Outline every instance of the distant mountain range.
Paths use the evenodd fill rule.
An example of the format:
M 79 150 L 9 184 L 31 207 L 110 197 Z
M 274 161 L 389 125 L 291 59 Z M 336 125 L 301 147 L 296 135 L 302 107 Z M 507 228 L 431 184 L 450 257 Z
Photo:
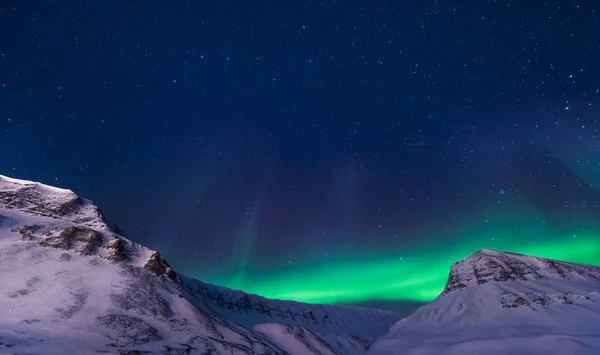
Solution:
M 438 298 L 404 319 L 397 313 L 370 308 L 309 304 L 269 299 L 204 283 L 177 273 L 160 254 L 130 240 L 107 222 L 94 204 L 70 191 L 32 182 L 0 176 L 0 354 L 281 354 L 304 355 L 349 354 L 600 354 L 600 268 L 572 264 L 485 249 L 452 266 L 446 288 Z

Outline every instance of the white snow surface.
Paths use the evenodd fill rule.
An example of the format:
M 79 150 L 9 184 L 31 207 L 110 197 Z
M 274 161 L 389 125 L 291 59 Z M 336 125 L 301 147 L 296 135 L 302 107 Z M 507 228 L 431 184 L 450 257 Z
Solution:
M 376 340 L 367 353 L 371 355 L 396 354 L 455 354 L 459 355 L 480 354 L 562 354 L 567 355 L 600 354 L 600 269 L 592 266 L 565 263 L 528 256 L 491 250 L 482 250 L 459 263 L 453 265 L 446 290 L 434 301 L 421 307 L 411 315 L 395 324 L 388 333 Z
M 583 355 L 600 354 L 600 269 L 592 266 L 567 263 L 493 250 L 482 250 L 452 266 L 446 288 L 438 298 L 400 321 L 396 313 L 366 308 L 308 304 L 268 299 L 212 285 L 174 273 L 159 254 L 126 238 L 106 222 L 100 210 L 90 201 L 77 196 L 74 192 L 29 181 L 0 177 L 0 354 L 120 354 L 132 351 L 150 354 L 244 354 L 339 355 L 443 354 L 556 354 Z
M 338 353 L 333 347 L 311 331 L 303 327 L 290 325 L 278 324 L 258 324 L 253 329 L 264 334 L 268 339 L 277 344 L 283 350 L 289 353 L 298 354 L 309 354 L 313 353 L 325 355 L 334 355 Z
M 168 265 L 160 262 L 158 268 L 145 267 L 155 252 L 122 236 L 105 221 L 99 209 L 90 201 L 81 198 L 71 191 L 32 182 L 0 176 L 0 354 L 116 354 L 131 351 L 153 354 L 290 354 L 294 355 L 327 354 L 362 354 L 372 339 L 386 330 L 400 318 L 396 313 L 366 308 L 303 304 L 295 302 L 272 300 L 207 284 L 182 275 L 170 276 Z

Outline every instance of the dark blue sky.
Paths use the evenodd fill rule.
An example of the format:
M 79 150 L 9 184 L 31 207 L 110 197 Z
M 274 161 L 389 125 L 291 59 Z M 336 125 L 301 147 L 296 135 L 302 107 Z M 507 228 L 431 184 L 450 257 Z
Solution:
M 416 1 L 309 1 L 294 5 L 289 2 L 150 1 L 3 1 L 0 5 L 0 174 L 67 187 L 95 201 L 131 238 L 163 251 L 176 267 L 206 279 L 218 278 L 236 268 L 255 270 L 312 259 L 326 264 L 329 257 L 360 254 L 376 256 L 388 250 L 419 250 L 446 241 L 444 235 L 464 228 L 472 218 L 493 218 L 499 198 L 511 196 L 534 203 L 546 219 L 559 226 L 574 215 L 598 218 L 600 171 L 600 5 L 595 1 Z M 513 201 L 505 209 L 518 210 L 519 203 Z

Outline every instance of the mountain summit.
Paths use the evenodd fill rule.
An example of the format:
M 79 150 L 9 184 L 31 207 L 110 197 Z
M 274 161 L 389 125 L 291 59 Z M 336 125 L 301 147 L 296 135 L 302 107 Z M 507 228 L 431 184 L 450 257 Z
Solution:
M 493 250 L 479 250 L 463 260 L 452 265 L 446 287 L 440 296 L 430 303 L 419 308 L 411 315 L 395 324 L 386 335 L 379 338 L 370 348 L 367 354 L 458 354 L 462 355 L 477 354 L 600 354 L 600 268 L 587 265 L 576 264 Z
M 356 354 L 363 353 L 373 338 L 382 333 L 401 317 L 396 313 L 366 308 L 305 304 L 296 302 L 272 300 L 207 284 L 177 273 L 160 254 L 128 239 L 107 223 L 100 210 L 94 204 L 71 191 L 33 182 L 0 176 L 0 353 L 55 354 L 139 354 L 143 353 L 158 354 Z
M 520 281 L 535 280 L 547 280 L 551 279 L 562 280 L 587 280 L 600 281 L 600 269 L 592 266 L 569 263 L 512 253 L 504 252 L 489 249 L 485 249 L 476 252 L 465 259 L 452 265 L 448 281 L 443 293 L 445 294 L 466 288 L 472 284 L 481 285 L 490 282 Z
M 62 189 L 35 182 L 15 179 L 0 175 L 0 206 L 5 209 L 17 210 L 24 215 L 49 217 L 55 219 L 61 219 L 79 224 L 84 224 L 90 227 L 102 228 L 106 228 L 105 220 L 99 209 L 88 200 L 82 198 L 70 190 Z

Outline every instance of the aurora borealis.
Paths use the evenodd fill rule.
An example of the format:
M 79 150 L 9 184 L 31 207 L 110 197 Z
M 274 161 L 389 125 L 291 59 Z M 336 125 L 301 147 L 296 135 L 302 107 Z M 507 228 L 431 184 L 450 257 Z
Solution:
M 376 258 L 344 258 L 323 264 L 317 263 L 298 268 L 286 268 L 242 282 L 221 282 L 225 285 L 272 298 L 287 299 L 312 303 L 348 303 L 379 300 L 398 300 L 420 302 L 430 301 L 439 295 L 446 283 L 451 264 L 462 259 L 477 250 L 487 248 L 516 252 L 545 258 L 596 265 L 600 266 L 600 227 L 592 225 L 586 228 L 556 232 L 543 223 L 518 225 L 516 217 L 492 223 L 488 221 L 483 225 L 473 228 L 468 234 L 447 236 L 448 240 L 462 242 L 446 243 L 427 247 L 425 251 L 407 253 L 402 255 L 388 253 Z M 220 284 L 220 280 L 209 280 Z
M 269 297 L 327 303 L 424 302 L 432 299 L 443 289 L 451 264 L 484 247 L 600 266 L 600 12 L 596 1 L 505 1 L 449 2 L 436 0 L 363 2 L 232 2 L 117 3 L 69 2 L 36 4 L 11 0 L 0 3 L 0 174 L 68 188 L 95 202 L 130 238 L 161 252 L 177 271 L 213 283 Z

